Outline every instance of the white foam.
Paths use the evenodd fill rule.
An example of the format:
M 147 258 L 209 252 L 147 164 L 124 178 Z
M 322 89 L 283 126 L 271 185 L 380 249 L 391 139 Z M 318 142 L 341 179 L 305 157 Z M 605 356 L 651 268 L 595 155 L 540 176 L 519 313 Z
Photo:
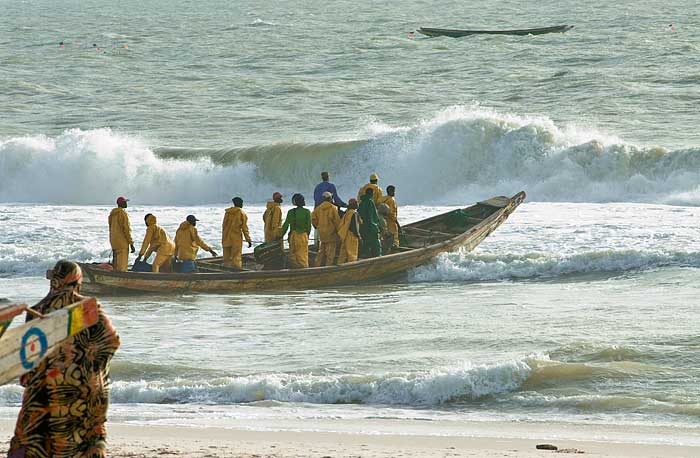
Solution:
M 0 202 L 33 202 L 87 204 L 111 203 L 117 195 L 126 195 L 145 203 L 169 203 L 191 204 L 229 201 L 234 190 L 240 190 L 242 195 L 257 195 L 254 180 L 254 165 L 244 164 L 233 167 L 215 166 L 207 157 L 188 161 L 166 160 L 158 158 L 141 139 L 104 129 L 85 131 L 73 128 L 54 138 L 42 136 L 15 138 L 0 142 Z
M 446 253 L 439 256 L 433 264 L 414 269 L 408 276 L 413 281 L 468 281 L 531 278 L 545 278 L 576 274 L 621 272 L 635 270 L 643 270 L 667 266 L 700 267 L 700 253 L 694 252 L 667 251 L 661 250 L 645 251 L 628 249 L 629 250 L 611 250 L 591 251 L 574 254 L 543 253 L 539 252 L 510 255 L 502 253 L 498 255 L 488 254 L 472 254 L 461 252 Z
M 370 122 L 358 135 L 364 140 L 310 144 L 276 143 L 248 149 L 213 150 L 210 156 L 201 151 L 173 159 L 154 153 L 154 146 L 142 139 L 105 129 L 87 131 L 69 130 L 54 138 L 41 135 L 0 140 L 0 201 L 89 204 L 111 202 L 115 195 L 127 194 L 146 203 L 200 204 L 227 201 L 235 193 L 252 202 L 263 202 L 274 191 L 311 193 L 321 169 L 330 169 L 343 197 L 351 197 L 372 171 L 380 174 L 382 184 L 396 184 L 400 201 L 405 204 L 460 204 L 489 195 L 511 195 L 522 189 L 528 192 L 529 201 L 607 202 L 612 201 L 700 204 L 700 155 L 696 149 L 667 152 L 664 148 L 636 146 L 595 128 L 578 125 L 556 125 L 550 118 L 511 115 L 474 105 L 450 107 L 414 125 L 390 126 L 379 121 Z
M 389 374 L 384 376 L 352 375 L 325 376 L 278 374 L 257 375 L 248 377 L 230 377 L 211 380 L 191 380 L 114 382 L 111 389 L 112 403 L 172 403 L 209 402 L 219 404 L 242 403 L 265 400 L 327 404 L 345 403 L 422 406 L 437 405 L 457 399 L 477 399 L 484 396 L 517 390 L 527 378 L 532 370 L 525 360 L 516 360 L 498 364 L 477 366 L 465 363 L 462 367 L 445 368 L 421 373 Z

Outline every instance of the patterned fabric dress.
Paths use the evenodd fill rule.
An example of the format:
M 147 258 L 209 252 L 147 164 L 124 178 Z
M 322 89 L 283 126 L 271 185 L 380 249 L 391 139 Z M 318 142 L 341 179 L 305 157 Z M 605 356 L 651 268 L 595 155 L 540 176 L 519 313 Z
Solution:
M 105 426 L 108 403 L 109 363 L 120 344 L 119 335 L 100 306 L 98 322 L 61 344 L 33 370 L 23 376 L 20 381 L 25 388 L 21 408 L 8 454 L 8 458 L 81 458 L 86 457 L 102 458 L 106 456 L 106 430 Z M 50 293 L 32 308 L 44 315 L 83 299 L 78 293 L 83 276 L 78 265 L 66 261 L 59 261 L 54 268 Z

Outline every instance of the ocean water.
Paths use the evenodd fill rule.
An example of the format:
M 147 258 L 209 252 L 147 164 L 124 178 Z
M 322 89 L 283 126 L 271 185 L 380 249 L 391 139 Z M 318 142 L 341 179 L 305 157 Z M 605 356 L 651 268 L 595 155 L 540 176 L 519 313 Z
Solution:
M 233 195 L 244 197 L 254 239 L 261 240 L 264 203 L 273 191 L 311 193 L 320 171 L 329 169 L 344 198 L 352 196 L 372 171 L 397 188 L 401 222 L 409 222 L 490 197 L 526 190 L 529 200 L 472 253 L 448 253 L 391 284 L 254 294 L 100 297 L 122 336 L 123 345 L 113 364 L 111 420 L 165 424 L 244 426 L 258 429 L 319 428 L 347 420 L 383 419 L 441 421 L 441 434 L 469 434 L 462 422 L 566 423 L 657 428 L 683 432 L 659 440 L 700 444 L 700 323 L 698 275 L 700 271 L 700 140 L 696 129 L 700 96 L 698 11 L 694 2 L 539 2 L 535 5 L 495 1 L 386 3 L 332 0 L 324 2 L 178 2 L 0 2 L 6 18 L 0 28 L 0 298 L 33 303 L 46 293 L 43 271 L 61 258 L 92 262 L 110 258 L 106 219 L 116 195 L 127 195 L 136 240 L 144 235 L 143 215 L 151 211 L 171 234 L 189 212 L 198 215 L 201 236 L 219 250 L 222 213 Z M 531 37 L 407 38 L 419 26 L 523 28 L 568 23 L 576 26 L 570 33 Z M 21 398 L 20 386 L 0 386 L 0 418 L 14 418 Z

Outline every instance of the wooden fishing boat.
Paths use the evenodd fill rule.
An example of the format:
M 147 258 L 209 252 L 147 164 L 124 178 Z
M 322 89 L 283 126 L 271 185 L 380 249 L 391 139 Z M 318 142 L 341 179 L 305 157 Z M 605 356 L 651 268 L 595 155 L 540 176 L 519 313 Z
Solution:
M 198 273 L 181 273 L 121 272 L 108 269 L 101 265 L 81 263 L 84 275 L 83 290 L 105 293 L 144 292 L 170 293 L 187 292 L 237 292 L 271 290 L 296 290 L 373 281 L 395 276 L 415 267 L 428 263 L 441 253 L 462 249 L 470 251 L 506 220 L 525 198 L 525 193 L 521 192 L 512 197 L 495 197 L 465 208 L 455 210 L 407 225 L 402 227 L 404 234 L 402 246 L 391 253 L 380 257 L 365 259 L 343 265 L 301 269 L 262 270 L 263 266 L 256 263 L 253 254 L 243 255 L 244 271 L 233 271 L 222 266 L 221 257 L 197 260 Z M 310 251 L 310 261 L 316 254 Z
M 57 346 L 67 339 L 97 322 L 99 317 L 96 298 L 91 297 L 48 314 L 39 316 L 35 311 L 36 318 L 22 325 L 9 329 L 0 339 L 0 385 L 5 383 L 31 370 L 44 358 L 53 352 Z M 0 320 L 9 325 L 14 317 L 24 312 L 33 313 L 27 306 L 20 303 L 0 310 Z
M 573 28 L 573 25 L 560 25 L 548 27 L 510 30 L 473 30 L 449 29 L 425 27 L 421 27 L 418 31 L 422 34 L 430 37 L 445 36 L 455 38 L 479 34 L 496 35 L 539 35 L 551 33 L 563 33 Z

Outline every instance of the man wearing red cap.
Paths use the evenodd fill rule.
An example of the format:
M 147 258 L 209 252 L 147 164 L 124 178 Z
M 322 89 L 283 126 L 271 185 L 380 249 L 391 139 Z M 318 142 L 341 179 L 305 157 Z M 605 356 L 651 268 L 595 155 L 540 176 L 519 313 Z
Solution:
M 283 201 L 281 193 L 275 192 L 272 196 L 272 201 L 268 201 L 266 209 L 263 215 L 264 227 L 264 242 L 270 242 L 281 239 L 282 215 L 281 205 Z
M 112 210 L 108 218 L 110 234 L 110 242 L 113 253 L 113 268 L 118 271 L 126 271 L 128 268 L 128 251 L 130 247 L 131 253 L 135 252 L 131 230 L 129 217 L 126 211 L 128 199 L 123 197 L 119 197 L 116 202 L 118 206 Z

